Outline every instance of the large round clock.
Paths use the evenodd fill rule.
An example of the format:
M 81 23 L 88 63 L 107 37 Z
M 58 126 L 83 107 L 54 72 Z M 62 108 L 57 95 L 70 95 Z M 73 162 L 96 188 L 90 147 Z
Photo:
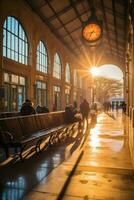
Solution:
M 89 42 L 95 42 L 100 39 L 100 38 L 102 34 L 102 30 L 101 26 L 97 23 L 92 23 L 94 22 L 90 23 L 85 26 L 84 27 L 82 31 L 82 35 L 85 40 Z

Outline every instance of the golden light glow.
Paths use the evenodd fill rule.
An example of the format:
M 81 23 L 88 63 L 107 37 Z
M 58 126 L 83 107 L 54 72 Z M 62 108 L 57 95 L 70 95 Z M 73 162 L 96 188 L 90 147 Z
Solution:
M 94 23 L 90 24 L 87 24 L 89 25 L 85 26 L 82 33 L 84 38 L 85 39 L 90 42 L 93 42 L 99 39 L 101 35 L 102 30 L 101 29 L 99 25 Z
M 99 147 L 101 146 L 100 141 L 100 140 L 99 136 L 100 132 L 96 126 L 95 128 L 91 129 L 90 133 L 91 137 L 90 138 L 89 145 L 94 148 Z
M 94 66 L 95 67 L 92 67 L 90 71 L 93 77 L 94 76 L 98 76 L 99 74 L 99 69 L 98 68 Z

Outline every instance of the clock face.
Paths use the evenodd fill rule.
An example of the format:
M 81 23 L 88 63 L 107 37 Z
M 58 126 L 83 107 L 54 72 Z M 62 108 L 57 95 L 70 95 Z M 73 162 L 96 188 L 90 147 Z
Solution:
M 94 42 L 100 38 L 102 33 L 102 29 L 101 28 L 98 24 L 92 23 L 93 24 L 89 24 L 83 28 L 82 34 L 85 40 L 87 40 L 89 42 Z

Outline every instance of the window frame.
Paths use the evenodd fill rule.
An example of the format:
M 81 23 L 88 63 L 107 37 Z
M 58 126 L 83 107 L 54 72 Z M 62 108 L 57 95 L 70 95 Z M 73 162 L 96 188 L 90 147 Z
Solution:
M 62 64 L 60 55 L 56 52 L 54 56 L 54 60 L 53 73 L 53 77 L 58 78 L 56 79 L 61 79 L 62 73 Z
M 66 65 L 65 74 L 65 79 L 66 83 L 69 83 L 70 85 L 71 81 L 71 72 L 69 63 L 67 61 Z
M 4 22 L 3 27 L 3 57 L 5 57 L 9 59 L 13 60 L 16 62 L 26 65 L 28 65 L 29 59 L 28 55 L 29 51 L 29 47 L 28 38 L 26 32 L 24 28 L 20 22 L 16 17 L 12 16 L 7 16 Z
M 40 40 L 37 46 L 36 57 L 36 70 L 43 73 L 48 74 L 48 52 L 46 47 L 43 41 Z

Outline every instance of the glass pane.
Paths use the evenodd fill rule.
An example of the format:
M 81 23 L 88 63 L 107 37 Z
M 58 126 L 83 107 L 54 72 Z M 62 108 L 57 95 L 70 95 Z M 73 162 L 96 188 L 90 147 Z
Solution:
M 8 73 L 4 73 L 4 82 L 10 82 L 10 78 Z
M 45 61 L 47 58 L 46 48 L 45 48 L 44 44 L 40 41 L 37 48 L 37 60 L 36 69 L 42 72 L 46 73 L 47 72 L 46 67 L 48 66 L 45 65 Z
M 8 31 L 7 36 L 7 47 L 10 48 L 11 48 L 11 35 Z
M 3 56 L 6 57 L 6 47 L 3 47 Z
M 15 50 L 15 47 L 14 49 L 15 45 L 14 35 L 12 35 L 11 40 L 11 49 L 14 50 Z
M 18 61 L 18 55 L 15 51 L 15 61 Z
M 25 78 L 24 77 L 20 77 L 19 79 L 20 85 L 25 85 Z
M 6 38 L 7 40 L 6 35 L 6 30 L 4 30 L 3 35 L 3 46 L 6 46 Z
M 9 48 L 8 50 L 7 48 L 7 58 L 11 58 L 10 53 L 11 53 Z
M 11 57 L 9 57 L 13 60 L 14 60 L 15 54 L 15 52 L 13 51 L 11 51 Z
M 11 32 L 14 33 L 15 33 L 15 20 L 16 19 L 12 18 L 11 23 Z
M 19 84 L 18 83 L 18 76 L 17 75 L 13 75 L 12 73 L 11 78 L 11 82 Z
M 17 34 L 18 36 L 18 23 L 16 19 L 15 21 L 15 32 L 14 30 L 16 36 Z
M 6 18 L 8 19 L 7 22 L 7 28 L 10 32 L 11 30 L 11 17 Z
M 37 82 L 37 88 L 41 88 L 41 82 Z
M 46 83 L 42 83 L 42 88 L 45 89 L 46 89 Z
M 15 36 L 14 40 L 15 44 L 15 51 L 18 52 L 18 38 Z

